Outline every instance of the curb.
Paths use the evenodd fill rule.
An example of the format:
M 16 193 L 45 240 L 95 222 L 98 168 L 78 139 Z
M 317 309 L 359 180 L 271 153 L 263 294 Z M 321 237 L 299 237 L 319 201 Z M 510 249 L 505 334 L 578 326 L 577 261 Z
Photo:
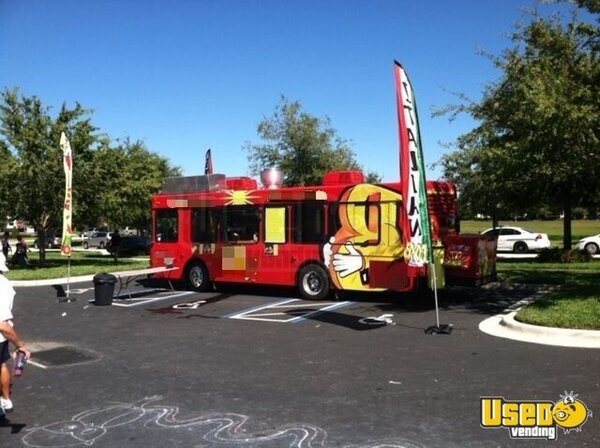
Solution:
M 30 287 L 43 286 L 60 285 L 69 283 L 92 282 L 94 275 L 87 275 L 85 276 L 74 277 L 68 278 L 59 278 L 39 280 L 11 280 L 10 282 L 13 287 Z
M 592 330 L 566 329 L 540 326 L 522 323 L 515 320 L 516 310 L 504 315 L 495 315 L 479 323 L 479 329 L 485 333 L 494 336 L 524 342 L 556 346 L 600 349 L 600 330 Z

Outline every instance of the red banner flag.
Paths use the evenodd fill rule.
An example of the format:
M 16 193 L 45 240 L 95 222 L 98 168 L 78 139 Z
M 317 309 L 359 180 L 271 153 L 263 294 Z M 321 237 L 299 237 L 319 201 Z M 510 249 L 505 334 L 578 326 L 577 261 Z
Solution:
M 212 160 L 211 149 L 208 149 L 205 156 L 205 175 L 212 174 L 213 174 L 213 167 Z
M 425 170 L 416 103 L 412 86 L 405 71 L 399 63 L 395 61 L 395 75 L 399 128 L 400 150 L 400 171 L 404 211 L 402 223 L 403 237 L 406 246 L 405 253 L 405 258 L 410 266 L 419 267 L 432 262 L 432 247 L 426 185 Z

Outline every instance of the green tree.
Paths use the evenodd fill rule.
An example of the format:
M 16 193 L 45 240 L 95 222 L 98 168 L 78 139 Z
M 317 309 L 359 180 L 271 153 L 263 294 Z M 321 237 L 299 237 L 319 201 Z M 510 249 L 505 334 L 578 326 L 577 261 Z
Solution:
M 324 174 L 331 170 L 361 170 L 348 141 L 339 137 L 336 130 L 332 128 L 329 119 L 316 117 L 303 111 L 299 101 L 290 102 L 282 97 L 272 116 L 264 119 L 257 125 L 257 131 L 263 142 L 256 145 L 247 141 L 244 147 L 248 154 L 251 174 L 258 175 L 264 168 L 279 167 L 284 174 L 284 185 L 292 186 L 317 185 L 321 183 Z M 369 172 L 366 179 L 371 182 L 380 182 L 379 175 Z
M 102 190 L 98 194 L 99 203 L 97 208 L 98 218 L 96 222 L 107 223 L 114 228 L 133 226 L 141 231 L 146 230 L 149 226 L 151 214 L 150 197 L 162 188 L 166 177 L 181 175 L 179 168 L 171 167 L 167 159 L 149 151 L 141 140 L 133 142 L 127 139 L 115 147 L 104 145 L 95 153 L 94 162 L 94 178 L 103 179 L 104 183 Z
M 48 229 L 61 229 L 64 194 L 64 174 L 62 154 L 59 143 L 61 132 L 66 132 L 71 144 L 73 159 L 73 226 L 78 228 L 107 222 L 116 227 L 127 225 L 136 227 L 140 230 L 147 228 L 150 218 L 150 197 L 161 188 L 165 177 L 179 175 L 179 170 L 171 167 L 166 159 L 151 152 L 140 142 L 131 143 L 129 139 L 113 148 L 109 136 L 99 134 L 90 117 L 90 112 L 78 103 L 72 108 L 63 105 L 54 118 L 37 96 L 22 97 L 17 89 L 7 89 L 0 94 L 0 155 L 3 159 L 0 169 L 0 213 L 24 219 L 36 229 L 39 240 L 41 265 L 45 262 L 44 239 Z
M 458 139 L 458 150 L 443 157 L 441 161 L 446 176 L 458 182 L 463 200 L 470 201 L 489 213 L 499 203 L 515 212 L 533 207 L 558 204 L 564 211 L 563 245 L 565 249 L 571 249 L 571 214 L 574 207 L 587 205 L 600 194 L 600 158 L 597 153 L 600 140 L 600 71 L 598 48 L 590 37 L 597 34 L 597 27 L 579 21 L 575 14 L 566 24 L 559 15 L 545 18 L 533 13 L 530 22 L 516 29 L 513 35 L 514 46 L 492 60 L 501 73 L 500 79 L 486 88 L 482 100 L 445 108 L 438 113 L 468 113 L 480 123 L 474 130 Z
M 589 12 L 594 13 L 600 13 L 600 0 L 576 0 L 575 3 L 576 3 L 581 7 L 586 8 Z
M 13 174 L 15 171 L 15 159 L 6 142 L 0 139 L 0 157 L 2 161 L 0 164 L 0 220 L 3 222 L 7 216 L 12 216 L 13 211 L 11 205 L 11 196 L 10 192 L 14 181 Z
M 44 239 L 47 229 L 58 228 L 62 218 L 62 210 L 64 198 L 64 175 L 62 153 L 59 144 L 61 132 L 66 132 L 70 139 L 72 147 L 79 149 L 74 154 L 74 163 L 83 162 L 89 157 L 89 152 L 97 140 L 96 131 L 89 118 L 89 111 L 78 104 L 73 108 L 68 108 L 64 104 L 54 119 L 50 114 L 50 109 L 44 106 L 38 96 L 22 97 L 17 89 L 5 89 L 0 96 L 0 129 L 4 148 L 12 154 L 8 159 L 11 163 L 4 168 L 10 173 L 3 182 L 1 196 L 9 198 L 7 206 L 11 215 L 24 219 L 32 225 L 38 233 L 40 241 L 40 260 L 42 264 L 45 260 Z M 86 186 L 85 177 L 85 167 L 74 175 L 74 198 L 78 197 L 76 185 Z M 80 174 L 84 179 L 77 179 Z

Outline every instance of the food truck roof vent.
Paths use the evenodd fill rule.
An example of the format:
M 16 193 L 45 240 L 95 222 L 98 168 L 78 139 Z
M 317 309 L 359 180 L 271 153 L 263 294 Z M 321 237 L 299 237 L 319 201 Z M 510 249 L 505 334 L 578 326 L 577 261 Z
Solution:
M 283 183 L 283 173 L 277 168 L 270 168 L 264 169 L 261 173 L 261 181 L 263 188 L 268 189 L 277 189 L 281 187 Z
M 331 171 L 325 174 L 323 181 L 323 185 L 334 185 L 355 184 L 359 184 L 364 182 L 365 180 L 363 172 L 359 170 L 350 170 L 346 171 Z

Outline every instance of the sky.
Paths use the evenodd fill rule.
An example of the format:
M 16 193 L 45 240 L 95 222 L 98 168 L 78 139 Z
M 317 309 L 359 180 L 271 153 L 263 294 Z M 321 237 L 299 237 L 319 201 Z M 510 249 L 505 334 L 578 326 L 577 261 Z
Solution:
M 449 123 L 448 117 L 432 118 L 431 110 L 459 100 L 450 92 L 460 92 L 479 100 L 486 85 L 500 76 L 488 57 L 480 55 L 481 50 L 496 55 L 512 45 L 508 36 L 522 16 L 522 8 L 535 6 L 534 0 L 279 0 L 0 0 L 0 89 L 18 87 L 24 96 L 37 96 L 56 113 L 64 102 L 71 107 L 77 102 L 93 110 L 92 122 L 113 139 L 142 140 L 150 150 L 167 158 L 186 175 L 203 174 L 205 151 L 211 147 L 215 172 L 233 176 L 249 175 L 245 142 L 260 143 L 256 128 L 261 120 L 272 115 L 281 97 L 299 101 L 306 112 L 319 117 L 328 117 L 339 136 L 350 141 L 358 162 L 367 171 L 375 171 L 386 181 L 398 180 L 398 131 L 393 70 L 394 60 L 398 60 L 410 76 L 417 100 L 425 161 L 428 166 L 428 178 L 441 178 L 441 170 L 433 165 L 449 150 L 447 145 L 476 125 L 466 116 Z

